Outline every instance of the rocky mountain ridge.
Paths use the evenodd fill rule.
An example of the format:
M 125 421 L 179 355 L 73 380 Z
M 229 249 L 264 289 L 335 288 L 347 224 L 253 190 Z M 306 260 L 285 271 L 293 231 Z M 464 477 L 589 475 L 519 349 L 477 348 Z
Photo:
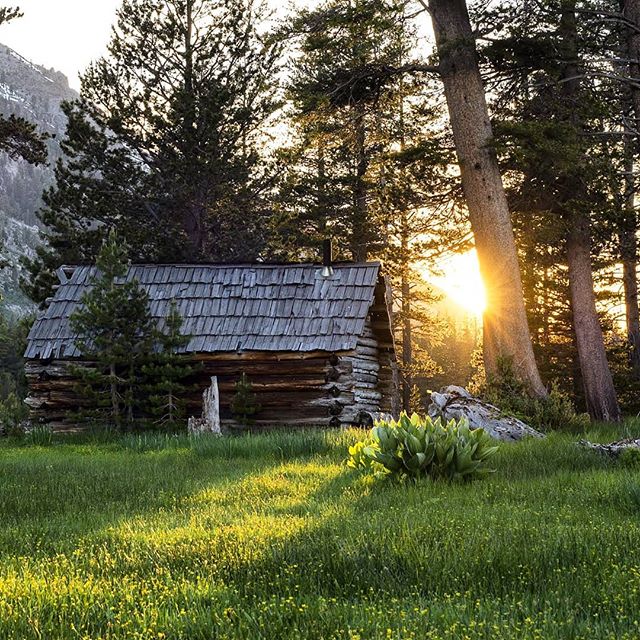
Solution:
M 33 307 L 18 287 L 21 273 L 20 258 L 25 255 L 33 255 L 40 234 L 36 214 L 42 203 L 42 191 L 53 183 L 55 162 L 61 156 L 60 141 L 65 133 L 66 119 L 61 108 L 62 101 L 77 99 L 78 93 L 69 87 L 68 79 L 62 73 L 32 63 L 7 46 L 0 44 L 0 114 L 6 117 L 13 114 L 35 123 L 41 131 L 46 132 L 52 136 L 48 142 L 49 161 L 46 166 L 35 167 L 23 161 L 12 160 L 6 154 L 0 153 L 0 242 L 4 245 L 3 258 L 8 261 L 10 266 L 0 271 L 0 293 L 3 297 L 2 308 L 13 315 L 19 315 Z

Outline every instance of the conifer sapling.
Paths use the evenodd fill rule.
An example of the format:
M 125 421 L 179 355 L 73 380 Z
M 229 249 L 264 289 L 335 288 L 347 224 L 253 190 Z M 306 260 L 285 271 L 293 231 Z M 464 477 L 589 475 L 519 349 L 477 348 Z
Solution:
M 81 380 L 80 390 L 91 408 L 87 413 L 88 417 L 105 421 L 119 428 L 134 425 L 134 416 L 141 385 L 141 367 L 146 356 L 151 350 L 155 333 L 153 320 L 150 315 L 148 296 L 136 280 L 126 280 L 129 266 L 126 260 L 126 248 L 113 231 L 98 255 L 96 272 L 91 281 L 91 288 L 82 296 L 79 308 L 71 315 L 71 327 L 76 335 L 76 344 L 85 361 L 91 362 L 92 366 L 76 367 L 74 371 Z

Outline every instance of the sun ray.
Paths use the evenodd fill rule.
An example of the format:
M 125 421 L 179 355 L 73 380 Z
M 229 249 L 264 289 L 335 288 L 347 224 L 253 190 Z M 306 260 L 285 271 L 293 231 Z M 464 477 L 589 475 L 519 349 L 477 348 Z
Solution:
M 434 274 L 427 269 L 426 279 L 435 286 L 443 291 L 446 296 L 476 317 L 481 318 L 486 308 L 486 293 L 480 273 L 476 251 L 472 250 L 462 254 L 455 254 L 438 264 L 438 273 Z

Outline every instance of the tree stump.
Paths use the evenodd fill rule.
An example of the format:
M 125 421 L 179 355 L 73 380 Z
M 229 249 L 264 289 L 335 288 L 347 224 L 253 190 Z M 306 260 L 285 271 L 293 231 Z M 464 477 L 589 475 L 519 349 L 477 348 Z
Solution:
M 188 423 L 188 431 L 190 435 L 195 435 L 210 434 L 219 436 L 222 435 L 220 418 L 219 397 L 219 393 L 217 377 L 213 376 L 211 379 L 211 386 L 204 391 L 203 396 L 203 409 L 201 418 L 190 417 Z

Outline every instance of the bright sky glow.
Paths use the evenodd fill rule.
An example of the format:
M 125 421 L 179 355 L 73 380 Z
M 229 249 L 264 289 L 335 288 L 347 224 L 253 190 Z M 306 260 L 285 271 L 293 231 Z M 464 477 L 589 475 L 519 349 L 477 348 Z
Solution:
M 24 13 L 23 17 L 0 27 L 0 42 L 10 47 L 34 63 L 61 71 L 69 77 L 70 85 L 75 88 L 79 88 L 78 74 L 84 70 L 92 60 L 99 58 L 104 52 L 120 0 L 13 0 L 1 2 L 5 5 L 13 6 L 18 5 Z
M 35 64 L 61 71 L 68 76 L 71 87 L 80 88 L 79 76 L 89 64 L 104 54 L 121 0 L 3 0 L 2 5 L 19 6 L 24 13 L 23 17 L 0 27 L 0 43 L 7 45 Z M 269 0 L 278 14 L 289 4 L 275 0 Z M 311 4 L 316 0 L 295 0 L 292 4 L 297 7 Z
M 486 295 L 479 268 L 477 256 L 475 249 L 465 253 L 453 255 L 438 265 L 441 274 L 436 276 L 427 273 L 426 279 L 440 289 L 452 300 L 480 319 L 486 307 Z
M 68 76 L 71 86 L 79 90 L 79 76 L 89 64 L 104 54 L 120 0 L 3 0 L 1 4 L 11 6 L 19 5 L 24 13 L 23 17 L 0 27 L 0 43 L 7 45 L 35 64 L 61 71 Z M 318 0 L 293 0 L 289 2 L 278 0 L 268 0 L 277 15 L 281 15 L 290 7 L 314 6 Z M 421 32 L 429 31 L 426 14 L 418 17 L 418 27 Z

